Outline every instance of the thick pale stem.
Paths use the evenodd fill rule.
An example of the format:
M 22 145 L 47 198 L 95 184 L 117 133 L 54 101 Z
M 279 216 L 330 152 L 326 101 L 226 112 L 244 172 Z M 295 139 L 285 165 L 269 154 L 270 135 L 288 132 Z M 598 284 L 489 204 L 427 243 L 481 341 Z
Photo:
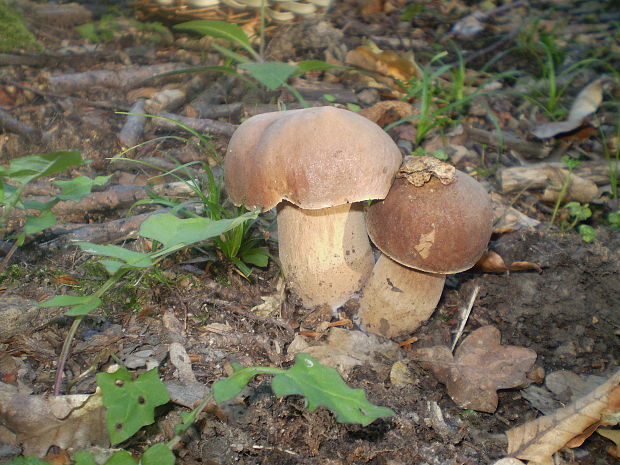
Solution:
M 282 202 L 278 208 L 278 226 L 279 256 L 286 280 L 289 286 L 308 308 L 326 304 L 335 309 L 345 303 L 355 292 L 359 291 L 372 271 L 374 261 L 370 244 L 366 231 L 364 213 L 361 206 L 348 204 L 317 210 L 307 210 L 301 209 L 287 202 Z
M 381 255 L 374 267 L 371 275 L 362 293 L 358 315 L 362 327 L 368 331 L 391 338 L 411 333 L 430 317 L 439 301 L 445 282 L 445 275 L 421 272 L 404 266 L 392 260 L 385 255 Z

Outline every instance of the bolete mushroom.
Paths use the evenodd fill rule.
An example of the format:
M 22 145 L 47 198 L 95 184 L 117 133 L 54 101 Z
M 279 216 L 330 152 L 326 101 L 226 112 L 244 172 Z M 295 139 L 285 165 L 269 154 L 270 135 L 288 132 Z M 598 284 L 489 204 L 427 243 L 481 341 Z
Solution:
M 266 211 L 278 205 L 277 217 L 280 261 L 289 287 L 300 297 L 304 306 L 311 307 L 327 304 L 336 309 L 360 289 L 372 270 L 374 260 L 366 230 L 363 206 L 355 203 L 385 197 L 402 160 L 401 153 L 392 139 L 377 125 L 365 118 L 350 111 L 327 106 L 255 115 L 242 123 L 232 136 L 227 152 L 224 165 L 226 190 L 233 203 Z
M 410 157 L 405 160 L 387 197 L 371 206 L 366 214 L 369 237 L 382 253 L 362 293 L 358 318 L 363 329 L 388 337 L 395 337 L 412 332 L 431 316 L 441 296 L 446 274 L 457 273 L 471 268 L 484 252 L 492 232 L 492 211 L 490 199 L 484 187 L 471 177 L 448 164 L 431 157 Z

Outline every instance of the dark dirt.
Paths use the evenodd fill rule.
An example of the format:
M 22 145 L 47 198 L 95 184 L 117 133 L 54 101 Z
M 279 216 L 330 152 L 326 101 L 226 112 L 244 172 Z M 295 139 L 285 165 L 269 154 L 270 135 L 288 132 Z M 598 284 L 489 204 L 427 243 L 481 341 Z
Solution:
M 392 408 L 397 415 L 365 426 L 339 424 L 327 410 L 305 411 L 302 398 L 277 399 L 270 390 L 268 377 L 257 377 L 236 401 L 208 409 L 177 451 L 179 463 L 212 465 L 283 464 L 459 465 L 490 464 L 506 454 L 505 431 L 541 415 L 516 388 L 500 392 L 498 410 L 492 414 L 458 409 L 435 377 L 412 360 L 407 346 L 397 356 L 409 369 L 410 381 L 395 385 L 389 374 L 396 360 L 378 356 L 375 364 L 355 367 L 347 376 L 348 385 L 364 389 L 372 403 Z M 596 242 L 585 244 L 576 232 L 545 231 L 551 208 L 526 194 L 516 204 L 544 223 L 538 226 L 495 236 L 489 246 L 507 262 L 527 261 L 539 264 L 543 272 L 478 273 L 468 272 L 450 277 L 434 318 L 417 331 L 414 348 L 450 343 L 460 308 L 465 306 L 475 286 L 480 289 L 463 337 L 485 324 L 499 328 L 503 343 L 530 348 L 538 354 L 536 365 L 548 373 L 558 370 L 606 376 L 618 369 L 620 358 L 620 233 L 598 221 Z M 163 262 L 163 278 L 131 282 L 108 297 L 103 313 L 87 318 L 79 330 L 65 375 L 70 381 L 95 363 L 101 370 L 108 360 L 96 358 L 107 348 L 140 371 L 146 359 L 157 361 L 163 380 L 174 380 L 177 374 L 167 357 L 167 343 L 180 340 L 192 359 L 192 367 L 199 381 L 208 385 L 230 373 L 230 363 L 287 367 L 294 359 L 286 350 L 299 330 L 314 330 L 322 319 L 331 320 L 332 315 L 312 315 L 289 296 L 276 314 L 260 315 L 250 310 L 275 294 L 280 271 L 273 261 L 266 270 L 256 269 L 250 281 L 241 278 L 229 264 L 188 263 L 197 256 L 189 254 Z M 51 134 L 52 143 L 46 144 L 7 133 L 0 135 L 0 161 L 3 165 L 16 155 L 73 147 L 93 163 L 70 174 L 115 174 L 110 183 L 144 184 L 151 171 L 110 165 L 107 159 L 120 151 L 116 136 L 125 119 L 111 110 L 128 110 L 129 103 L 124 90 L 95 89 L 72 96 L 52 95 L 44 85 L 47 75 L 123 66 L 122 62 L 143 65 L 183 58 L 200 62 L 200 53 L 176 50 L 172 44 L 155 47 L 130 33 L 107 44 L 106 58 L 77 62 L 70 60 L 48 67 L 8 66 L 1 68 L 0 87 L 25 96 L 10 109 L 15 117 Z M 435 53 L 434 42 L 448 33 L 451 24 L 464 15 L 465 8 L 442 14 L 422 13 L 407 23 L 398 20 L 403 7 L 366 16 L 348 2 L 339 2 L 328 15 L 324 40 L 304 41 L 304 32 L 278 32 L 269 52 L 279 59 L 323 59 L 327 48 L 337 57 L 339 45 L 350 50 L 372 35 L 382 47 L 410 37 L 426 44 L 416 51 L 422 63 Z M 44 235 L 18 251 L 11 262 L 18 266 L 0 284 L 0 295 L 13 295 L 39 301 L 56 293 L 71 293 L 76 286 L 65 277 L 77 280 L 87 289 L 94 289 L 104 277 L 83 267 L 88 258 L 73 248 L 52 250 L 39 246 L 54 237 Z M 33 332 L 17 335 L 0 347 L 20 359 L 26 367 L 20 378 L 37 394 L 50 392 L 53 383 L 54 365 L 71 320 L 61 316 Z M 579 448 L 558 453 L 558 464 L 604 465 L 615 461 L 606 451 L 611 443 L 594 434 Z M 170 439 L 184 407 L 172 406 L 162 410 L 156 426 L 141 432 L 125 444 L 138 452 L 146 445 Z M 136 149 L 133 158 L 175 156 L 184 163 L 202 157 L 189 146 L 163 142 Z M 513 52 L 498 60 L 495 72 L 513 68 L 530 72 L 531 57 Z M 99 223 L 125 216 L 125 209 L 84 212 L 73 222 Z M 49 48 L 59 46 L 60 32 L 76 47 L 86 42 L 70 30 L 49 28 L 43 38 Z M 492 45 L 506 25 L 498 20 L 477 46 L 468 40 L 461 45 L 474 50 Z M 216 103 L 256 98 L 235 87 Z M 500 111 L 519 111 L 511 98 L 503 97 L 489 103 Z M 91 376 L 75 385 L 74 392 L 93 392 L 95 379 Z M 164 314 L 174 315 L 181 325 L 176 330 L 164 323 Z M 229 140 L 215 136 L 213 145 L 222 155 Z M 505 50 L 503 46 L 467 65 L 472 66 Z M 355 300 L 344 306 L 345 316 L 354 317 Z M 163 132 L 150 126 L 144 140 Z M 567 22 L 571 12 L 563 5 L 558 11 Z M 471 168 L 472 160 L 466 156 L 458 168 Z M 227 83 L 226 78 L 213 74 L 211 82 Z M 576 16 L 587 2 L 574 2 Z M 487 179 L 490 189 L 498 189 L 495 178 Z M 350 88 L 360 94 L 363 86 L 352 83 Z M 496 153 L 487 153 L 490 160 L 502 158 Z M 437 419 L 436 406 L 440 408 L 444 420 Z M 381 92 L 366 92 L 379 100 Z M 277 246 L 271 241 L 272 254 L 277 255 Z M 473 153 L 483 153 L 479 143 Z M 232 116 L 223 120 L 238 123 Z M 290 94 L 281 98 L 291 103 Z

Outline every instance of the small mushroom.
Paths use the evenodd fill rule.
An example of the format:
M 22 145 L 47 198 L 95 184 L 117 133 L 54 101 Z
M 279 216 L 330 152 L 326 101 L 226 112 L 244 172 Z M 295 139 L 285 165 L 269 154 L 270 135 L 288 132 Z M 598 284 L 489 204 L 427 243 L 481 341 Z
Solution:
M 473 178 L 450 165 L 431 157 L 406 158 L 387 197 L 371 206 L 367 215 L 367 228 L 372 241 L 382 253 L 362 293 L 358 316 L 361 326 L 367 330 L 388 337 L 394 337 L 410 333 L 419 327 L 433 312 L 441 296 L 446 274 L 457 273 L 471 268 L 485 251 L 492 232 L 492 212 L 490 199 L 485 189 Z
M 370 274 L 374 261 L 366 229 L 363 206 L 355 203 L 385 197 L 402 160 L 400 152 L 393 140 L 378 126 L 367 119 L 349 111 L 328 106 L 255 115 L 245 121 L 232 136 L 225 159 L 225 184 L 229 197 L 237 205 L 268 210 L 278 205 L 277 215 L 280 262 L 289 286 L 301 299 L 304 306 L 311 307 L 326 304 L 336 309 L 359 290 Z

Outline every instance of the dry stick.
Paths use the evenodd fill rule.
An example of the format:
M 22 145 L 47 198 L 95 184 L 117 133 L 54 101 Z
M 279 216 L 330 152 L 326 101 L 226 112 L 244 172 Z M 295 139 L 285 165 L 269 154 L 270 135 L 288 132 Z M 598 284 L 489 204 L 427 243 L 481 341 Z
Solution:
M 131 88 L 142 84 L 149 79 L 157 75 L 182 69 L 187 68 L 187 65 L 182 63 L 165 63 L 156 65 L 137 67 L 133 67 L 115 70 L 98 70 L 53 76 L 49 78 L 49 84 L 51 89 L 55 92 L 71 92 L 83 90 L 88 90 L 94 87 L 121 88 Z
M 503 147 L 517 152 L 526 155 L 534 157 L 540 157 L 546 155 L 545 151 L 547 150 L 543 145 L 531 142 L 521 139 L 514 135 L 508 133 L 497 131 L 488 131 L 470 127 L 466 127 L 465 130 L 468 136 L 470 136 L 475 141 L 497 147 Z
M 502 193 L 508 193 L 518 191 L 525 189 L 541 189 L 547 187 L 549 183 L 549 176 L 550 170 L 554 170 L 558 171 L 562 170 L 566 171 L 566 164 L 559 162 L 543 162 L 524 166 L 504 168 L 499 172 L 498 176 Z M 573 175 L 587 179 L 598 185 L 608 184 L 610 172 L 620 168 L 620 162 L 609 162 L 602 160 L 600 161 L 591 161 L 583 162 L 573 169 Z
M 32 141 L 40 141 L 47 143 L 52 140 L 49 135 L 38 129 L 34 128 L 27 124 L 20 121 L 14 117 L 8 112 L 0 108 L 0 129 L 1 129 L 21 135 Z
M 456 345 L 464 330 L 467 321 L 469 317 L 473 307 L 474 302 L 478 294 L 480 285 L 476 285 L 470 297 L 467 308 L 466 308 L 461 320 L 460 324 L 452 344 L 451 348 L 451 352 L 453 352 Z
M 0 84 L 6 85 L 10 85 L 29 92 L 47 99 L 65 99 L 70 98 L 76 100 L 89 106 L 114 111 L 126 111 L 128 109 L 125 103 L 115 102 L 91 101 L 87 99 L 78 97 L 67 97 L 66 95 L 62 95 L 49 92 L 45 92 L 22 84 L 16 81 L 0 78 Z
M 177 121 L 199 132 L 208 132 L 214 135 L 222 135 L 230 137 L 236 129 L 237 126 L 232 124 L 208 119 L 201 119 L 191 118 L 166 112 L 161 112 L 157 115 L 162 117 Z M 168 120 L 159 118 L 155 118 L 152 123 L 157 127 L 164 129 L 179 129 L 179 126 Z
M 125 123 L 117 136 L 122 147 L 132 147 L 138 144 L 142 137 L 147 117 L 143 115 L 145 106 L 145 99 L 139 98 L 134 104 L 128 112 L 132 114 L 126 115 Z

